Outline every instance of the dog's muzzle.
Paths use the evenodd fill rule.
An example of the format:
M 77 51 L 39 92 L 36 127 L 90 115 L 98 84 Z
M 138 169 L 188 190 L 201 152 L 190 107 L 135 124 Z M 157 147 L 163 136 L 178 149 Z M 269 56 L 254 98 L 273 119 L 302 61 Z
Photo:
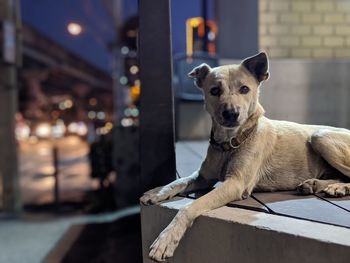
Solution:
M 224 110 L 222 113 L 223 123 L 221 124 L 227 127 L 234 127 L 238 125 L 239 124 L 238 122 L 239 112 L 236 111 L 232 109 L 228 110 Z

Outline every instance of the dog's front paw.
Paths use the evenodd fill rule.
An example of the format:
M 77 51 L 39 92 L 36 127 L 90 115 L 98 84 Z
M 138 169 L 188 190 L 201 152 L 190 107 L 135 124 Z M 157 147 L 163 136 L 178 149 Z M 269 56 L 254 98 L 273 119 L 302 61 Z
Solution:
M 310 179 L 306 180 L 302 183 L 298 185 L 297 190 L 300 194 L 307 195 L 321 192 L 327 185 L 322 182 L 322 180 L 314 179 Z
M 169 196 L 166 192 L 164 188 L 165 187 L 159 187 L 152 189 L 144 193 L 142 197 L 140 198 L 140 202 L 146 205 L 155 204 L 159 203 L 169 198 Z
M 159 262 L 164 261 L 168 258 L 173 256 L 175 250 L 178 245 L 180 239 L 176 237 L 176 233 L 171 229 L 165 229 L 158 237 L 153 243 L 150 247 L 150 250 L 149 257 L 154 260 Z
M 324 190 L 325 193 L 330 196 L 337 197 L 341 197 L 350 194 L 350 184 L 344 183 L 335 183 L 327 186 Z

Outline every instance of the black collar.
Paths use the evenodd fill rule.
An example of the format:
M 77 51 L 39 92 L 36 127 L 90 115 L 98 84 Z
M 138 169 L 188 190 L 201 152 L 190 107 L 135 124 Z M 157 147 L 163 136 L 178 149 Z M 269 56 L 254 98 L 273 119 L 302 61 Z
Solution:
M 247 139 L 255 129 L 257 126 L 258 125 L 253 125 L 252 127 L 242 132 L 241 136 L 237 137 L 231 137 L 228 141 L 220 143 L 216 142 L 214 138 L 214 133 L 212 128 L 211 132 L 210 139 L 209 141 L 210 145 L 216 149 L 218 149 L 224 151 L 224 152 L 237 150 Z

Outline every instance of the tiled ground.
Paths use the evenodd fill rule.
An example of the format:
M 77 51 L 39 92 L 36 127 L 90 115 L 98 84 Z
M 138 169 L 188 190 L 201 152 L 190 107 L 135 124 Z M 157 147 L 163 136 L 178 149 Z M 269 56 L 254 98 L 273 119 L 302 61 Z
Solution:
M 262 193 L 255 193 L 246 200 L 230 203 L 229 206 L 244 208 L 283 216 L 291 217 L 346 227 L 350 229 L 350 196 L 342 198 L 331 198 L 327 197 L 322 194 L 303 196 L 297 195 L 297 193 L 292 191 L 290 192 Z M 208 145 L 207 141 L 196 142 L 186 141 L 176 143 L 177 171 L 181 177 L 189 175 L 200 166 L 201 162 L 205 157 Z M 195 198 L 193 194 L 189 197 Z
M 123 233 L 118 231 L 119 223 L 121 219 L 139 215 L 140 208 L 136 206 L 112 212 L 94 215 L 64 216 L 59 217 L 52 214 L 45 214 L 35 215 L 29 214 L 17 218 L 2 216 L 0 214 L 0 262 L 15 263 L 32 263 L 45 262 L 49 263 L 56 262 L 88 262 L 85 260 L 88 255 L 92 257 L 91 252 L 83 254 L 82 261 L 70 261 L 71 258 L 75 258 L 77 252 L 84 247 L 84 240 L 79 239 L 76 245 L 77 251 L 72 246 L 77 236 L 84 232 L 84 227 L 92 225 L 89 229 L 100 230 L 92 226 L 101 225 L 106 225 L 106 232 L 109 229 L 117 232 L 105 234 L 106 238 L 102 243 L 100 237 L 96 238 L 96 247 L 103 245 L 110 245 L 112 237 L 117 237 L 115 242 L 120 242 L 119 234 L 124 238 Z M 85 248 L 91 250 L 92 243 L 91 239 L 86 239 L 85 244 Z M 115 248 L 105 247 L 103 253 L 108 250 L 114 253 Z M 97 257 L 102 250 L 96 248 L 94 257 Z M 136 228 L 132 228 L 129 232 L 132 239 Z M 90 262 L 110 262 L 105 259 Z M 69 251 L 70 255 L 66 257 L 66 261 L 61 260 Z M 78 226 L 82 226 L 78 232 L 74 231 Z M 134 249 L 134 252 L 139 250 L 139 247 Z M 136 238 L 133 242 L 140 242 Z M 122 245 L 122 250 L 126 247 Z M 118 252 L 118 257 L 122 255 Z M 127 261 L 117 261 L 121 263 Z M 104 257 L 107 255 L 99 255 Z

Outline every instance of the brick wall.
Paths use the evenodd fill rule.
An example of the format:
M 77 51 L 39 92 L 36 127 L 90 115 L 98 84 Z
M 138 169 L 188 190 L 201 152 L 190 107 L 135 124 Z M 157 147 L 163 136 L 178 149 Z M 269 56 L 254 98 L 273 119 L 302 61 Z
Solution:
M 259 0 L 259 43 L 260 49 L 267 51 L 270 57 L 279 58 L 350 58 L 350 0 Z

